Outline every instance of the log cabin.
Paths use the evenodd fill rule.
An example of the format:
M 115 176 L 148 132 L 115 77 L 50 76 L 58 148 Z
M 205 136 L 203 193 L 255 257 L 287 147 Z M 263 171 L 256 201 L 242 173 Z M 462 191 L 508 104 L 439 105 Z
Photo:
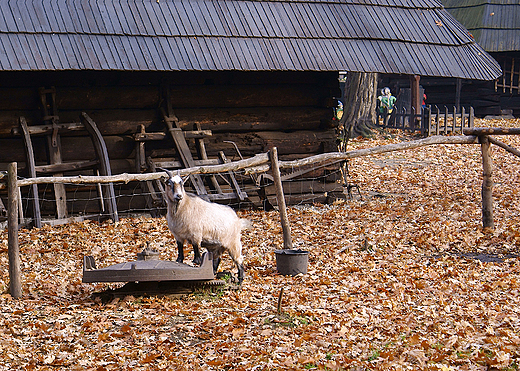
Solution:
M 293 159 L 336 150 L 336 122 L 333 113 L 339 92 L 338 71 L 357 71 L 399 74 L 405 76 L 439 76 L 480 80 L 494 79 L 501 74 L 500 67 L 472 38 L 464 28 L 435 0 L 336 1 L 152 0 L 114 1 L 62 0 L 48 1 L 0 1 L 0 170 L 5 170 L 9 162 L 18 162 L 21 176 L 31 177 L 45 174 L 112 173 L 154 171 L 158 166 L 186 167 L 194 163 L 227 161 L 260 153 L 276 145 L 281 159 Z M 65 220 L 71 215 L 92 213 L 92 207 L 104 210 L 108 207 L 98 200 L 101 189 L 64 187 L 27 188 L 22 193 L 26 215 L 34 215 L 35 208 L 54 219 Z M 297 183 L 291 183 L 290 203 L 325 201 L 330 192 L 341 188 L 336 169 L 318 169 Z M 258 184 L 244 185 L 248 177 L 231 174 L 230 189 L 222 191 L 220 181 L 191 179 L 196 191 L 216 200 L 243 203 L 256 195 Z M 151 210 L 157 201 L 151 187 L 119 185 L 103 194 L 117 199 L 112 206 L 123 212 Z M 104 149 L 92 144 L 101 137 Z M 135 197 L 146 192 L 148 197 Z
M 504 73 L 496 79 L 490 81 L 480 80 L 427 78 L 423 80 L 423 85 L 428 94 L 429 103 L 437 105 L 455 105 L 472 106 L 475 110 L 475 114 L 481 117 L 513 114 L 520 118 L 520 5 L 519 1 L 499 0 L 490 1 L 486 0 L 443 0 L 442 2 L 448 12 L 466 27 L 476 42 L 498 62 Z

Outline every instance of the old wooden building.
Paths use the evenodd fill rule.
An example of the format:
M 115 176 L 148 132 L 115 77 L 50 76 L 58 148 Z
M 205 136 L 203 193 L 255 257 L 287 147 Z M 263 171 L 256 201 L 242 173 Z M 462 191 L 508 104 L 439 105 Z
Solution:
M 90 1 L 86 0 L 18 1 L 0 1 L 0 171 L 11 161 L 19 161 L 22 176 L 89 173 L 103 161 L 85 127 L 86 119 L 94 123 L 106 146 L 111 173 L 151 171 L 156 164 L 185 167 L 194 161 L 216 162 L 250 156 L 277 146 L 282 158 L 298 158 L 336 149 L 336 135 L 333 118 L 334 97 L 339 95 L 338 71 L 360 71 L 487 80 L 501 75 L 500 67 L 472 38 L 464 28 L 435 0 L 305 1 L 282 1 L 124 0 Z M 60 215 L 91 212 L 84 202 L 95 189 L 65 187 L 59 192 L 67 197 Z M 117 207 L 124 211 L 149 208 L 133 197 L 141 188 L 125 189 L 116 188 Z M 31 199 L 38 192 L 43 214 L 55 215 L 55 189 L 24 190 L 23 199 Z M 303 193 L 324 195 L 330 188 L 310 185 Z M 31 203 L 24 201 L 30 215 Z M 235 188 L 230 196 L 238 196 Z
M 500 77 L 490 82 L 463 80 L 460 85 L 461 90 L 460 97 L 462 104 L 473 106 L 477 114 L 481 116 L 490 115 L 498 115 L 512 112 L 516 117 L 520 116 L 520 0 L 442 0 L 446 10 L 465 26 L 479 45 L 498 61 L 503 71 Z M 456 93 L 456 82 L 454 78 L 442 81 L 429 79 L 429 89 L 432 103 L 446 104 L 454 102 Z

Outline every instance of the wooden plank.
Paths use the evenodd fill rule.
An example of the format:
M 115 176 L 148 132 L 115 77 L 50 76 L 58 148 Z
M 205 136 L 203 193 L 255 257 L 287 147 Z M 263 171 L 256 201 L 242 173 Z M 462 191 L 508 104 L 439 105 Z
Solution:
M 182 129 L 170 127 L 171 122 L 168 129 L 176 145 L 178 152 L 185 167 L 191 167 L 195 166 L 195 164 L 190 151 L 188 147 L 183 134 L 182 133 Z M 193 185 L 198 195 L 203 195 L 207 194 L 206 190 L 201 180 L 200 176 L 191 175 L 190 177 Z
M 20 53 L 15 52 L 15 51 L 11 42 L 11 37 L 3 37 L 2 39 L 3 47 L 2 54 L 4 54 L 11 57 L 8 58 L 10 66 L 11 66 L 10 69 L 15 70 L 20 70 L 21 66 L 18 58 L 14 58 L 11 56 L 16 56 Z M 23 61 L 23 56 L 22 59 Z
M 77 17 L 71 15 L 66 0 L 58 0 L 54 6 L 56 15 L 58 16 L 63 23 L 64 30 L 68 32 L 78 31 L 76 27 L 75 22 L 77 19 Z
M 75 171 L 84 169 L 91 168 L 99 164 L 99 161 L 95 160 L 96 161 L 82 161 L 63 163 L 58 163 L 50 165 L 43 165 L 35 166 L 36 172 L 42 174 L 51 174 L 67 172 L 71 171 Z
M 213 17 L 206 17 L 206 21 L 208 22 L 208 26 L 210 30 L 211 35 L 216 36 L 230 35 L 228 24 L 220 6 L 220 2 L 210 2 L 204 1 L 200 2 L 200 6 L 206 14 L 211 14 Z
M 87 0 L 88 1 L 82 1 L 80 6 L 80 10 L 82 10 L 91 33 L 94 34 L 102 34 L 106 33 L 106 29 L 103 26 L 99 12 L 99 10 L 94 2 L 93 5 L 91 1 Z M 99 23 L 98 21 L 99 18 Z
M 195 30 L 196 34 L 201 35 L 206 35 L 210 34 L 210 30 L 208 25 L 206 19 L 208 15 L 200 9 L 198 1 L 190 1 L 184 3 L 187 12 L 189 12 L 190 18 L 191 23 Z
M 66 218 L 68 214 L 67 209 L 65 185 L 63 184 L 53 184 L 54 191 L 56 204 L 57 218 L 59 219 Z M 49 161 L 51 165 L 62 165 L 61 152 L 61 144 L 59 134 L 56 138 L 50 137 L 52 136 L 47 136 L 48 147 L 49 153 Z M 53 176 L 62 177 L 63 173 L 53 173 Z M 54 141 L 56 145 L 53 145 Z
M 54 127 L 50 124 L 45 125 L 36 125 L 28 127 L 28 131 L 30 135 L 40 135 L 52 133 Z M 61 131 L 61 130 L 74 131 L 86 130 L 82 123 L 56 123 L 56 128 Z M 14 135 L 22 135 L 20 128 L 15 127 L 10 131 Z
M 18 30 L 18 29 L 15 18 L 14 17 L 14 13 L 12 10 L 13 3 L 5 1 L 0 1 L 0 11 L 5 21 L 6 29 L 3 31 L 11 31 Z
M 64 1 L 66 9 L 68 9 L 74 23 L 74 28 L 76 32 L 81 33 L 88 33 L 90 32 L 87 21 L 84 14 L 82 10 L 78 9 L 77 4 L 74 2 L 68 1 Z
M 100 162 L 100 173 L 105 176 L 108 176 L 112 175 L 107 149 L 104 140 L 96 126 L 94 121 L 85 113 L 80 116 L 82 122 L 89 133 L 93 142 L 97 157 Z M 116 222 L 119 220 L 114 189 L 112 182 L 104 186 L 106 194 L 108 198 L 107 202 L 108 206 L 108 212 L 113 221 Z
M 126 35 L 136 35 L 141 33 L 138 27 L 137 23 L 134 19 L 133 10 L 128 6 L 115 6 L 115 12 L 122 15 L 118 17 L 118 18 Z
M 163 29 L 163 22 L 161 22 L 157 16 L 156 11 L 159 5 L 155 2 L 146 2 L 146 1 L 139 4 L 143 13 L 143 17 L 143 21 L 147 30 L 147 35 L 154 34 L 152 35 L 162 36 L 166 35 Z
M 183 168 L 183 164 L 179 161 L 177 161 L 169 159 L 152 159 L 152 160 L 156 167 L 169 168 Z M 199 166 L 216 165 L 220 163 L 217 159 L 203 159 L 199 160 L 194 160 L 194 162 L 195 166 Z
M 140 13 L 142 12 L 137 5 L 137 2 L 131 1 L 127 3 L 125 4 L 127 4 L 130 11 L 131 15 L 127 20 L 130 24 L 134 21 L 136 29 L 135 30 L 132 34 L 133 36 L 140 35 L 146 35 L 147 31 L 141 14 Z M 121 6 L 121 8 L 125 8 L 125 6 Z
M 31 11 L 26 2 L 17 1 L 18 7 L 20 12 L 18 15 L 21 19 L 23 23 L 24 27 L 23 31 L 30 33 L 34 33 L 39 31 L 38 29 L 37 22 L 34 20 L 33 22 L 34 14 L 35 13 L 31 12 Z
M 30 135 L 28 130 L 26 121 L 23 116 L 19 118 L 19 123 L 23 136 L 26 153 L 26 161 L 27 167 L 29 171 L 29 175 L 32 179 L 36 177 L 35 163 L 34 156 L 34 152 Z M 31 188 L 33 195 L 32 199 L 33 215 L 33 223 L 36 228 L 40 228 L 42 226 L 41 221 L 41 217 L 39 201 L 38 186 L 34 183 Z
M 83 61 L 81 56 L 76 53 L 75 37 L 69 35 L 65 35 L 59 34 L 59 39 L 63 48 L 63 52 L 69 65 L 69 68 L 74 69 L 80 69 L 84 67 Z
M 110 22 L 115 34 L 120 35 L 129 34 L 129 27 L 124 19 L 124 15 L 120 9 L 116 9 L 113 1 L 103 1 L 103 4 L 106 10 L 107 14 L 107 21 L 106 23 Z
M 96 8 L 97 15 L 96 20 L 99 28 L 103 34 L 116 34 L 121 33 L 119 28 L 114 28 L 114 24 L 118 25 L 117 17 L 113 25 L 111 18 L 110 20 L 108 6 L 105 1 L 91 0 L 91 6 Z
M 232 171 L 228 171 L 227 174 L 231 181 L 231 184 L 232 188 L 240 201 L 244 201 L 247 197 L 247 194 L 241 190 L 239 185 Z M 221 151 L 220 153 L 219 151 L 219 156 L 223 164 L 224 163 L 229 163 L 229 162 L 225 155 L 223 151 Z

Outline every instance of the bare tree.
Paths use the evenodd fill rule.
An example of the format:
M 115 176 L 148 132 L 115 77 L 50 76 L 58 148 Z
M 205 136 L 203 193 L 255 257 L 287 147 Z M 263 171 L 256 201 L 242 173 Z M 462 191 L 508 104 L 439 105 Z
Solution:
M 340 120 L 341 138 L 345 146 L 349 138 L 360 136 L 369 136 L 372 130 L 375 126 L 377 93 L 378 73 L 350 72 L 347 76 L 343 99 L 344 105 L 344 111 L 342 119 Z

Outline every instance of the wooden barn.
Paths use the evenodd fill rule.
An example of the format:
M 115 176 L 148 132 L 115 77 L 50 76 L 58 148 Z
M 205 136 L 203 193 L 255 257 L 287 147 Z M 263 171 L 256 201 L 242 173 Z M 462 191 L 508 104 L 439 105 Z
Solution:
M 176 168 L 223 162 L 254 155 L 276 146 L 282 159 L 292 159 L 336 150 L 336 132 L 333 109 L 339 93 L 338 71 L 365 71 L 417 76 L 439 76 L 480 80 L 493 79 L 501 74 L 500 67 L 471 37 L 463 27 L 435 0 L 306 1 L 296 1 L 110 0 L 102 1 L 72 0 L 44 1 L 0 1 L 0 170 L 5 170 L 9 162 L 18 161 L 21 175 L 28 177 L 48 175 L 95 174 L 154 171 L 157 167 Z M 92 213 L 96 209 L 128 212 L 150 210 L 160 204 L 160 193 L 154 184 L 105 187 L 42 186 L 24 190 L 22 195 L 25 215 L 34 215 L 36 208 L 43 215 L 65 220 L 71 215 Z M 238 204 L 256 197 L 261 184 L 241 174 L 228 174 L 227 179 L 192 179 L 193 188 L 210 199 Z M 340 188 L 334 169 L 318 169 L 301 177 L 293 192 L 311 197 L 294 197 L 294 202 L 324 200 L 328 192 Z
M 498 61 L 503 71 L 503 75 L 491 82 L 449 79 L 445 80 L 429 79 L 425 80 L 425 87 L 428 92 L 429 103 L 436 104 L 453 104 L 457 99 L 457 84 L 458 84 L 460 104 L 473 106 L 478 116 L 508 114 L 512 113 L 520 118 L 520 2 L 516 0 L 443 0 L 444 8 L 466 27 L 479 45 Z

